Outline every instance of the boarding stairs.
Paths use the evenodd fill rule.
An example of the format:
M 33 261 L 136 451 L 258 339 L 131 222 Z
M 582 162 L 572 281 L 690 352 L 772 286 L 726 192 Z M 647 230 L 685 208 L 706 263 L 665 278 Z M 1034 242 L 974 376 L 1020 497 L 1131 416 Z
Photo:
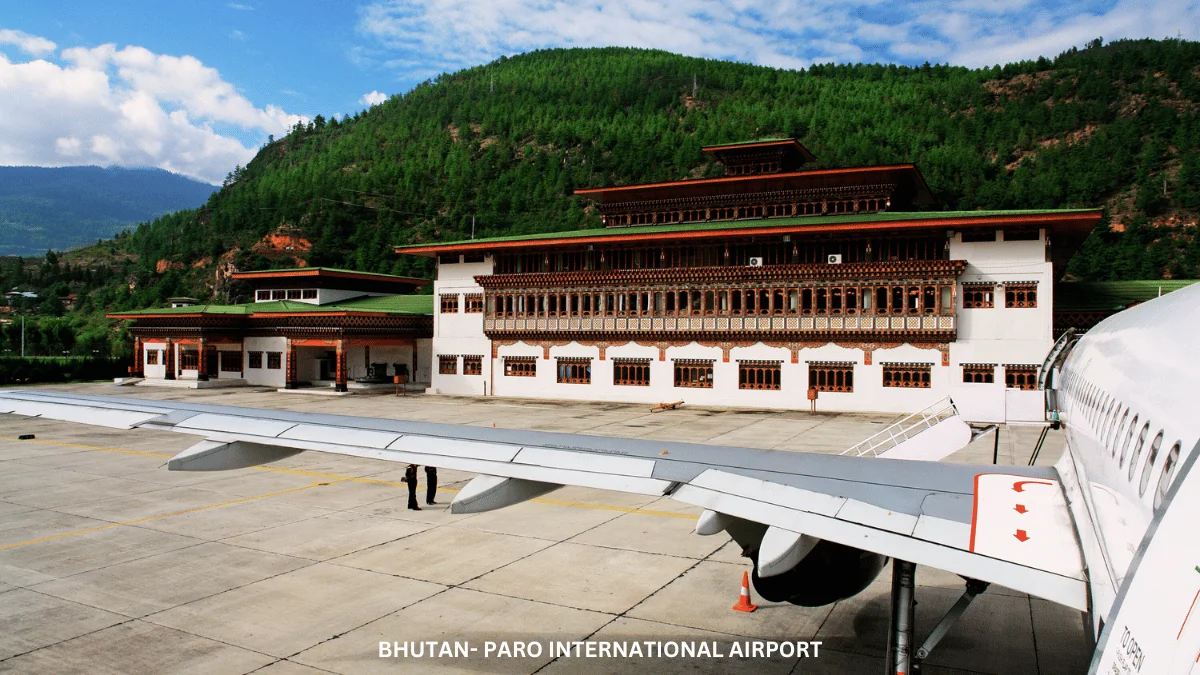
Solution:
M 976 437 L 976 432 L 962 419 L 950 398 L 946 397 L 922 410 L 905 417 L 840 453 L 847 456 L 927 460 L 936 461 L 964 447 Z

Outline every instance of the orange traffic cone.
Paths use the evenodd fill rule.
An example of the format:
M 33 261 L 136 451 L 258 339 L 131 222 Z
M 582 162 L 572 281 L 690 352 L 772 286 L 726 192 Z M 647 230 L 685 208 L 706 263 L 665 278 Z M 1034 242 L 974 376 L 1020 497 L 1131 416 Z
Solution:
M 738 602 L 731 608 L 737 611 L 747 612 L 748 613 L 757 610 L 757 605 L 751 603 L 749 585 L 749 577 L 748 572 L 744 571 L 740 594 Z

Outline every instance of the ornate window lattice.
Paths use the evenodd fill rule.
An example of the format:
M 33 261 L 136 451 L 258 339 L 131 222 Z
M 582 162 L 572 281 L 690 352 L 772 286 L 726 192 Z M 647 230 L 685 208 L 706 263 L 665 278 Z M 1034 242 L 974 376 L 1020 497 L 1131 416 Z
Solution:
M 760 390 L 781 390 L 781 361 L 739 361 L 739 389 Z
M 446 375 L 453 375 L 458 373 L 458 355 L 439 355 L 439 374 Z
M 557 359 L 557 383 L 591 384 L 591 358 L 564 357 Z
M 1035 365 L 1020 365 L 1007 364 L 1004 366 L 1005 382 L 1007 388 L 1026 390 L 1035 390 L 1037 387 L 1037 377 L 1039 366 Z
M 147 365 L 159 365 L 159 358 L 160 350 L 148 350 L 146 353 L 146 361 Z
M 459 294 L 444 294 L 440 296 L 440 313 L 458 313 L 459 309 Z
M 464 294 L 465 304 L 465 313 L 482 313 L 484 309 L 484 297 L 482 293 Z
M 967 383 L 994 383 L 995 379 L 995 364 L 963 364 L 962 382 Z
M 194 370 L 198 369 L 199 357 L 199 352 L 196 350 L 181 350 L 179 360 L 179 366 L 181 370 Z
M 505 376 L 521 377 L 535 377 L 537 361 L 536 357 L 504 357 L 504 372 Z
M 241 351 L 221 351 L 219 356 L 220 362 L 220 370 L 223 372 L 242 372 L 243 355 Z
M 994 305 L 994 284 L 990 283 L 963 283 L 963 308 L 992 308 Z
M 809 362 L 809 387 L 814 388 L 818 391 L 835 392 L 853 392 L 853 380 L 854 364 L 849 362 Z
M 614 385 L 625 386 L 650 386 L 650 359 L 639 359 L 619 358 L 613 360 L 613 377 Z
M 478 355 L 463 355 L 463 375 L 482 375 L 482 356 Z
M 882 363 L 882 381 L 884 387 L 909 388 L 930 388 L 932 364 L 908 363 Z
M 266 352 L 266 359 L 267 369 L 271 369 L 275 370 L 282 369 L 282 352 L 273 351 L 269 352 Z
M 1033 308 L 1037 307 L 1037 282 L 1022 282 L 1020 283 L 1005 283 L 1005 308 Z
M 247 367 L 251 369 L 261 369 L 263 366 L 263 351 L 251 351 L 247 353 Z
M 712 388 L 714 379 L 713 374 L 714 361 L 708 360 L 676 359 L 674 363 L 674 386 L 686 388 Z

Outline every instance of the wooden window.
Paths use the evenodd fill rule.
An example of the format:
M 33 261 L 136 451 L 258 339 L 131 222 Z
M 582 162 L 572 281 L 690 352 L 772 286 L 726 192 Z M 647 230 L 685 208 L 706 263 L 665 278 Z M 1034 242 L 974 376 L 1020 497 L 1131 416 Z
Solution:
M 994 383 L 995 364 L 963 364 L 962 382 L 967 383 Z
M 650 359 L 640 359 L 618 358 L 613 360 L 613 379 L 614 385 L 623 386 L 650 386 Z
M 302 289 L 301 294 L 302 299 L 317 299 L 317 289 Z
M 266 359 L 267 369 L 277 370 L 282 369 L 282 352 L 272 351 L 270 352 L 266 352 Z
M 271 291 L 271 300 L 282 300 L 286 299 L 286 291 L 284 290 L 275 289 Z
M 297 299 L 301 299 L 301 289 L 288 289 L 286 292 L 286 299 L 292 300 Z
M 967 230 L 962 233 L 961 241 L 965 243 L 982 242 L 992 242 L 996 241 L 996 230 L 992 229 L 985 229 L 981 230 Z
M 1037 308 L 1037 282 L 1022 282 L 1020 283 L 1005 283 L 1005 308 Z
M 536 357 L 504 357 L 504 372 L 505 376 L 521 377 L 535 377 L 537 361 Z
M 462 357 L 463 361 L 463 375 L 482 375 L 482 355 L 465 355 Z
M 198 369 L 199 356 L 197 350 L 180 350 L 179 366 L 181 370 L 194 370 Z
M 272 294 L 270 290 L 256 290 L 256 301 L 260 302 L 265 301 L 270 301 Z
M 439 374 L 446 375 L 452 375 L 457 374 L 458 368 L 458 355 L 438 355 L 439 365 Z
M 557 359 L 557 383 L 586 384 L 591 384 L 591 358 L 563 357 Z
M 674 363 L 674 386 L 688 388 L 713 388 L 713 367 L 714 361 L 708 360 L 676 359 Z
M 247 354 L 248 368 L 253 369 L 261 369 L 263 366 L 263 351 L 249 351 Z
M 994 305 L 994 284 L 990 283 L 963 283 L 963 308 L 992 308 Z
M 809 387 L 819 391 L 834 392 L 853 392 L 853 378 L 854 364 L 849 362 L 809 362 Z
M 1037 377 L 1039 366 L 1035 365 L 1017 365 L 1007 364 L 1004 366 L 1005 378 L 1005 383 L 1007 388 L 1026 390 L 1035 390 L 1037 387 Z
M 242 372 L 243 355 L 241 351 L 219 351 L 219 362 L 220 371 L 225 372 Z
M 481 263 L 485 261 L 485 256 L 482 254 L 463 254 L 463 263 Z
M 480 293 L 473 293 L 469 294 L 465 294 L 465 313 L 482 313 L 484 305 L 484 296 Z
M 440 264 L 457 264 L 460 259 L 459 255 L 455 254 L 444 254 L 438 256 L 438 260 Z
M 882 369 L 883 387 L 911 388 L 930 388 L 932 364 L 906 363 L 882 363 Z
M 739 361 L 739 389 L 762 390 L 781 390 L 781 361 Z
M 457 313 L 459 310 L 459 298 L 458 294 L 444 294 L 440 296 L 440 313 Z
M 160 350 L 148 350 L 146 353 L 146 361 L 147 365 L 159 365 L 159 358 Z

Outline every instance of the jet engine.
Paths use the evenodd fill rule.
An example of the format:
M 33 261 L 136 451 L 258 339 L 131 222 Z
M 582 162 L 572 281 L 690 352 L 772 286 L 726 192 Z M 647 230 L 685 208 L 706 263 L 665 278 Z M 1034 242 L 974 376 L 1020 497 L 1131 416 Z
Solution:
M 812 607 L 826 605 L 858 594 L 875 580 L 888 561 L 888 557 L 824 540 L 820 540 L 794 567 L 783 573 L 760 578 L 757 550 L 750 556 L 754 563 L 752 578 L 754 588 L 760 596 L 767 600 L 777 602 L 786 601 L 796 605 Z

